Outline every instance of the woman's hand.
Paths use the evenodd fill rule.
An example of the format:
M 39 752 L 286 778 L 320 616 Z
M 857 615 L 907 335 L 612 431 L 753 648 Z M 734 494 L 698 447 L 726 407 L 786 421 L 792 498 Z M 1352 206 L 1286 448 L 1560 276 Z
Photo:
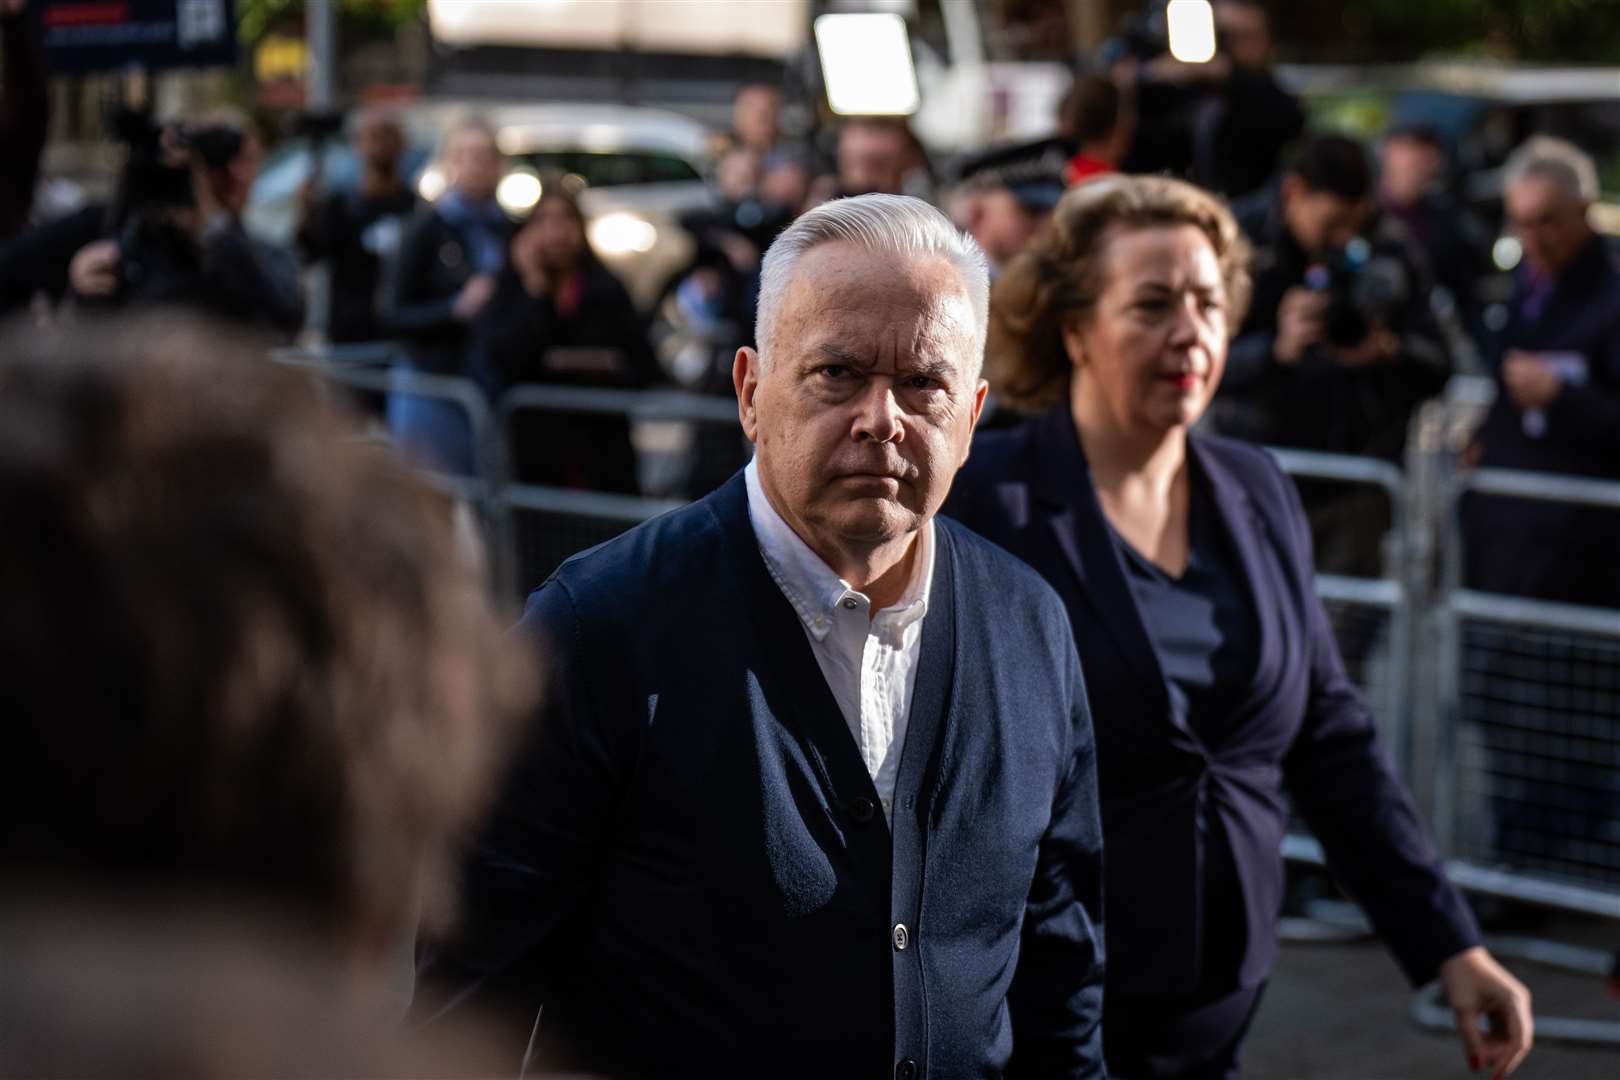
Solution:
M 1476 1071 L 1483 1065 L 1491 1067 L 1493 1080 L 1501 1080 L 1515 1070 L 1529 1052 L 1533 1039 L 1533 1023 L 1530 994 L 1526 987 L 1496 962 L 1484 948 L 1475 946 L 1455 955 L 1441 965 L 1439 977 L 1447 999 L 1453 1009 L 1470 1070 Z M 1482 1017 L 1488 1021 L 1488 1031 L 1481 1032 L 1479 1022 Z

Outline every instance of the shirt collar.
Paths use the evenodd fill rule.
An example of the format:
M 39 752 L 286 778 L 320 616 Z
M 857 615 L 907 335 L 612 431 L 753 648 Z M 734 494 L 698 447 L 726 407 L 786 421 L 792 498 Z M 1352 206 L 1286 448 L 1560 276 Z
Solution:
M 759 479 L 755 460 L 745 467 L 749 517 L 767 569 L 809 633 L 819 643 L 829 634 L 840 611 L 867 610 L 870 602 L 866 595 L 857 591 L 835 573 L 793 530 L 770 502 Z M 902 633 L 926 615 L 933 577 L 935 553 L 934 524 L 931 518 L 918 533 L 912 576 L 897 604 L 879 612 L 871 622 L 895 633 Z

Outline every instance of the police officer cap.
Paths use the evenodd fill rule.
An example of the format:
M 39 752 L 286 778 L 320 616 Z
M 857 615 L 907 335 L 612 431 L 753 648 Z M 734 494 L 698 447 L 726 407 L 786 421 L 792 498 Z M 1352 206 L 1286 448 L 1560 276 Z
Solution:
M 1013 194 L 1023 206 L 1032 210 L 1048 210 L 1055 206 L 1065 189 L 1064 170 L 1070 155 L 1061 140 L 1047 139 L 1036 142 L 1000 147 L 969 157 L 962 162 L 958 170 L 958 181 L 969 190 L 983 191 L 1004 188 Z

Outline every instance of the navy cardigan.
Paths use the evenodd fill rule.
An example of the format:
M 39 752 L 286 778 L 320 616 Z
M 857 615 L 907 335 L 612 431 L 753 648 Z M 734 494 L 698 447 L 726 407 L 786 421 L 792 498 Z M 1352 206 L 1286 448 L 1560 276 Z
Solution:
M 1471 914 L 1440 869 L 1406 792 L 1383 755 L 1370 712 L 1348 678 L 1314 586 L 1309 529 L 1293 485 L 1262 450 L 1238 442 L 1194 434 L 1189 441 L 1237 552 L 1259 627 L 1257 673 L 1217 744 L 1207 743 L 1174 719 L 1165 679 L 1098 501 L 1074 423 L 1066 406 L 1018 428 L 980 434 L 945 511 L 1025 560 L 1055 586 L 1069 611 L 1096 721 L 1106 858 L 1108 993 L 1130 997 L 1179 996 L 1210 980 L 1251 987 L 1264 980 L 1273 964 L 1284 877 L 1279 847 L 1288 821 L 1287 793 L 1323 845 L 1330 867 L 1367 912 L 1413 983 L 1427 981 L 1443 960 L 1480 940 Z M 1243 890 L 1244 926 L 1205 926 L 1202 869 L 1211 818 L 1219 820 Z M 1204 942 L 1217 934 L 1243 934 L 1237 971 L 1203 972 Z
M 717 492 L 565 563 L 532 598 L 521 626 L 541 644 L 548 695 L 495 814 L 469 861 L 462 938 L 431 955 L 420 987 L 419 1016 L 481 992 L 544 1007 L 539 1033 L 561 1064 L 607 1075 L 714 1076 L 750 1070 L 800 1077 L 1100 1077 L 1102 988 L 1100 840 L 1092 727 L 1063 605 L 1033 571 L 956 524 L 938 521 L 936 568 L 890 827 L 861 757 L 793 611 L 762 564 L 740 473 Z

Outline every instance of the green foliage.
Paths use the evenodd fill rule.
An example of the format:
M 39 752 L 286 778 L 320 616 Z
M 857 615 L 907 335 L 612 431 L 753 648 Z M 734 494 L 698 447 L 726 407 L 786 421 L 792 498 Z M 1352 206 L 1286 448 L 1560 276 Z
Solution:
M 391 33 L 419 18 L 425 6 L 425 0 L 337 0 L 340 31 L 384 33 Z M 278 28 L 301 27 L 305 8 L 304 0 L 237 0 L 238 30 L 239 39 L 249 45 L 257 44 L 267 33 Z
M 1548 61 L 1615 63 L 1620 57 L 1620 0 L 1348 0 L 1345 13 L 1374 41 L 1387 41 L 1420 52 L 1489 52 L 1517 59 Z

